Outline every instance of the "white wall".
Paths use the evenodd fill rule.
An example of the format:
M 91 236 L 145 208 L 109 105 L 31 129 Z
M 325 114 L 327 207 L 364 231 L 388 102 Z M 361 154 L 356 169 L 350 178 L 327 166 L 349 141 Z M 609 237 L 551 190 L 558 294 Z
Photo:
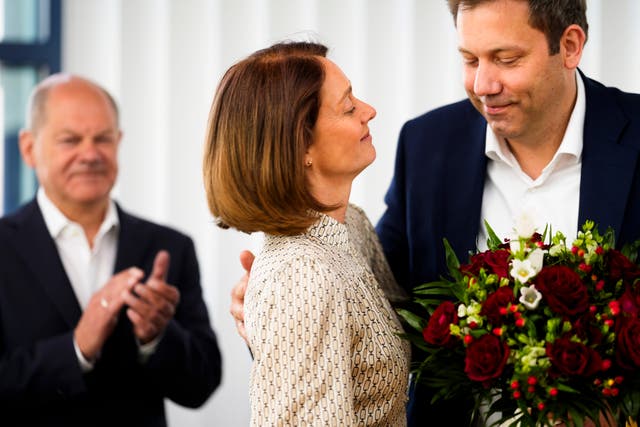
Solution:
M 63 70 L 83 74 L 105 85 L 120 100 L 125 135 L 120 154 L 121 172 L 115 196 L 131 211 L 185 231 L 195 239 L 201 265 L 204 291 L 224 357 L 224 383 L 203 408 L 193 411 L 169 405 L 170 423 L 174 426 L 242 426 L 248 424 L 247 383 L 251 357 L 236 332 L 228 310 L 229 290 L 242 273 L 236 256 L 241 249 L 259 247 L 260 237 L 216 229 L 206 208 L 200 168 L 205 125 L 211 98 L 222 72 L 236 60 L 275 41 L 307 32 L 331 47 L 330 55 L 351 79 L 356 95 L 375 106 L 379 112 L 371 127 L 378 153 L 377 161 L 357 179 L 351 200 L 363 206 L 374 223 L 384 210 L 383 196 L 391 178 L 397 134 L 404 121 L 434 107 L 464 97 L 453 25 L 443 0 L 64 0 Z M 634 53 L 640 48 L 640 33 L 636 24 L 640 17 L 640 2 L 633 0 L 589 0 L 590 35 L 582 68 L 588 75 L 628 91 L 640 92 L 640 57 Z

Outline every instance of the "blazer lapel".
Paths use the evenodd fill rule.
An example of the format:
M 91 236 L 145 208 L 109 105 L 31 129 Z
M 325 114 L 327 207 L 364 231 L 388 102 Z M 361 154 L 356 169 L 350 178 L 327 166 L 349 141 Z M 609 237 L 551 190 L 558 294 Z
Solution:
M 476 242 L 481 222 L 482 200 L 486 173 L 487 159 L 485 153 L 486 121 L 473 107 L 469 106 L 470 110 L 468 122 L 461 124 L 461 128 L 468 127 L 463 133 L 465 153 L 456 156 L 456 164 L 450 166 L 450 172 L 444 182 L 447 188 L 447 203 L 446 210 L 447 214 L 445 235 L 451 244 L 460 260 L 467 260 L 468 252 L 476 249 Z
M 615 231 L 618 240 L 629 193 L 633 180 L 633 175 L 638 155 L 636 151 L 620 143 L 619 139 L 628 121 L 607 89 L 595 82 L 582 76 L 585 82 L 586 100 L 586 108 L 580 191 L 579 224 L 583 224 L 585 220 L 594 220 L 602 233 L 611 226 Z
M 69 326 L 75 327 L 81 315 L 81 310 L 79 304 L 59 256 L 56 246 L 47 229 L 40 210 L 36 202 L 32 201 L 27 206 L 18 220 L 19 226 L 16 231 L 15 248 L 23 259 L 30 271 L 34 274 L 39 285 L 43 287 L 53 303 Z
M 145 270 L 146 266 L 142 264 L 145 261 L 144 256 L 151 239 L 149 237 L 139 225 L 139 220 L 123 211 L 118 204 L 117 207 L 120 225 L 118 244 L 114 273 L 117 273 L 127 268 L 135 266 Z

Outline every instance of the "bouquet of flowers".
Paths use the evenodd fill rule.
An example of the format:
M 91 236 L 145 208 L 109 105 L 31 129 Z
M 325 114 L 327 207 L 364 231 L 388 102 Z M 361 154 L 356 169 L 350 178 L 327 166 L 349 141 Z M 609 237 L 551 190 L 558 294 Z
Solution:
M 476 408 L 485 407 L 488 414 L 498 418 L 495 424 L 525 427 L 552 425 L 559 422 L 580 427 L 588 417 L 598 425 L 603 414 L 609 424 L 634 425 L 640 412 L 640 268 L 635 262 L 640 241 L 619 251 L 614 248 L 614 234 L 610 229 L 601 236 L 593 222 L 586 221 L 574 242 L 568 245 L 562 233 L 538 233 L 530 227 L 516 227 L 516 238 L 500 240 L 488 224 L 488 250 L 470 256 L 469 263 L 461 265 L 445 239 L 445 246 L 450 277 L 416 287 L 414 300 L 424 311 L 397 309 L 414 330 L 405 336 L 425 352 L 425 358 L 413 367 L 417 379 L 435 388 L 434 400 L 472 394 L 476 401 Z

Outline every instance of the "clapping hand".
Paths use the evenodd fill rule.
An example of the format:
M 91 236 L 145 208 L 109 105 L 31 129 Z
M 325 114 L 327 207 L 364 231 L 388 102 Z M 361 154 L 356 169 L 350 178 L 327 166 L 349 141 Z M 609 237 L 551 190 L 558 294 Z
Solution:
M 95 360 L 99 354 L 105 342 L 112 332 L 116 325 L 120 311 L 125 305 L 124 295 L 128 294 L 144 277 L 144 272 L 137 268 L 133 267 L 122 271 L 110 278 L 104 286 L 92 296 L 79 321 L 74 332 L 74 339 L 82 355 L 89 361 Z
M 167 251 L 159 251 L 155 258 L 153 269 L 146 283 L 137 283 L 130 289 L 123 292 L 123 299 L 128 308 L 126 313 L 133 325 L 133 331 L 140 343 L 145 344 L 159 337 L 164 331 L 168 323 L 173 317 L 180 298 L 180 293 L 176 287 L 166 283 L 166 279 L 169 267 L 170 257 Z

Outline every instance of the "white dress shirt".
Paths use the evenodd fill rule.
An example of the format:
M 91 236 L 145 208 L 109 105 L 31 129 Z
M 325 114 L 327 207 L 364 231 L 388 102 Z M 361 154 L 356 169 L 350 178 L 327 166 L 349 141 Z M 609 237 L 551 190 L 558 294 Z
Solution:
M 111 277 L 114 271 L 118 237 L 119 221 L 114 201 L 110 201 L 105 217 L 95 237 L 93 248 L 89 243 L 81 225 L 66 218 L 47 196 L 41 187 L 37 194 L 37 200 L 43 215 L 48 230 L 55 243 L 66 273 L 80 305 L 82 309 L 86 308 L 91 296 L 105 284 Z
M 115 203 L 110 200 L 105 217 L 95 237 L 93 248 L 89 243 L 81 225 L 70 220 L 61 212 L 47 196 L 42 188 L 38 189 L 37 200 L 48 230 L 55 243 L 65 271 L 81 308 L 85 309 L 92 295 L 108 282 L 114 273 L 117 250 L 119 226 L 119 219 Z M 138 343 L 139 355 L 141 362 L 145 362 L 156 349 L 161 337 L 160 336 L 145 345 Z M 74 347 L 83 373 L 92 370 L 95 363 L 86 359 L 82 354 L 74 339 Z
M 485 151 L 488 160 L 481 212 L 481 226 L 477 241 L 478 250 L 485 250 L 488 235 L 484 222 L 485 218 L 499 238 L 513 237 L 515 219 L 526 213 L 532 219 L 538 232 L 542 233 L 548 224 L 553 235 L 557 231 L 561 231 L 570 243 L 576 236 L 578 227 L 579 194 L 581 174 L 581 158 L 583 143 L 583 133 L 586 105 L 584 83 L 576 71 L 577 91 L 576 102 L 560 146 L 552 159 L 535 181 L 524 173 L 503 139 L 496 136 L 487 125 Z
M 63 214 L 45 194 L 44 189 L 40 187 L 37 193 L 37 200 L 48 230 L 54 241 L 66 273 L 81 308 L 85 309 L 92 295 L 110 279 L 114 272 L 118 238 L 119 220 L 114 202 L 110 201 L 105 217 L 94 240 L 94 246 L 91 248 L 81 225 L 70 220 Z M 94 363 L 84 358 L 74 338 L 74 348 L 80 365 L 83 372 L 87 372 L 94 368 Z

